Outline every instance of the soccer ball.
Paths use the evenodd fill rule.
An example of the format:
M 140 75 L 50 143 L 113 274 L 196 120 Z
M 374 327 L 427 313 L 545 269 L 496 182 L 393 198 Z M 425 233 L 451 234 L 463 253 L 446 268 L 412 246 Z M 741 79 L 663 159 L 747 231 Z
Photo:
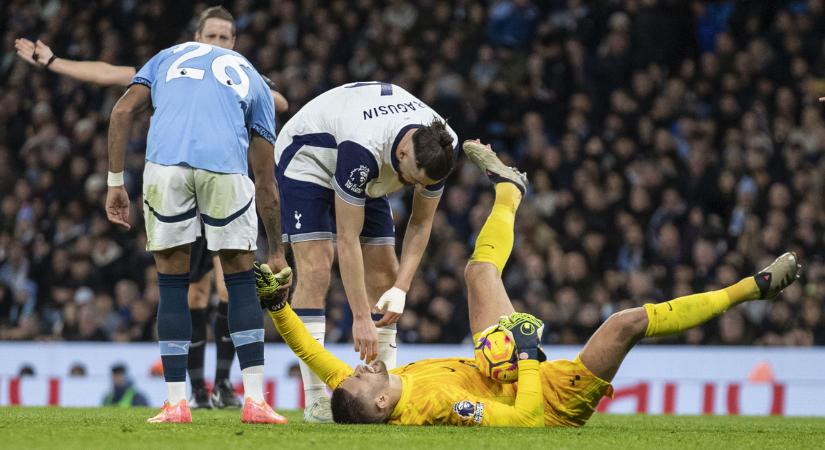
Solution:
M 497 324 L 486 329 L 482 332 L 475 344 L 474 356 L 478 368 L 482 374 L 500 383 L 511 383 L 518 380 L 518 356 L 513 338 Z

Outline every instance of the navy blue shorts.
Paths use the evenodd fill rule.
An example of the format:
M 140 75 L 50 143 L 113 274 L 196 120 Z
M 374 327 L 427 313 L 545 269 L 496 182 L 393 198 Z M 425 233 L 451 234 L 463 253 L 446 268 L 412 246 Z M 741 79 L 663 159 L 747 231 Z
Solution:
M 335 191 L 313 183 L 295 180 L 285 177 L 279 177 L 279 187 L 281 199 L 282 241 L 290 243 L 317 240 L 334 240 L 336 232 L 336 226 L 334 206 L 335 198 Z M 362 244 L 383 245 L 395 245 L 395 229 L 388 197 L 379 198 L 367 198 L 365 205 L 365 219 L 360 238 Z

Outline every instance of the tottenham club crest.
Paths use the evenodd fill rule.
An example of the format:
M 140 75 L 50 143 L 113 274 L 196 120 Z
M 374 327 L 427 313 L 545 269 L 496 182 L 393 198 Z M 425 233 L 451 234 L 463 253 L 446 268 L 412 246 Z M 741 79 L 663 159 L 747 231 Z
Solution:
M 364 187 L 368 179 L 370 170 L 366 165 L 361 165 L 351 171 L 345 184 L 345 188 L 357 194 L 362 194 L 364 190 Z
M 483 404 L 479 402 L 476 403 L 467 400 L 456 402 L 453 407 L 453 411 L 459 416 L 464 419 L 472 419 L 476 423 L 481 423 L 483 416 Z

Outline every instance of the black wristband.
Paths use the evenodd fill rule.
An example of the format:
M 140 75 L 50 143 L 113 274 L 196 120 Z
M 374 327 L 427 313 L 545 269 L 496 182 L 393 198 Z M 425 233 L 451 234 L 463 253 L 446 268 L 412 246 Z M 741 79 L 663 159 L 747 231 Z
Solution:
M 57 59 L 56 55 L 53 54 L 44 66 L 44 68 L 48 69 L 51 64 Z

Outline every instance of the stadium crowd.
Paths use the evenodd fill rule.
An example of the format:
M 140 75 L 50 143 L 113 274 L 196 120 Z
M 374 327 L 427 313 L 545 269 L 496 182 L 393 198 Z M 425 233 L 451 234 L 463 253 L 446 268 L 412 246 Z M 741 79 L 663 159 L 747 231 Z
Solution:
M 446 117 L 462 139 L 480 137 L 529 174 L 532 188 L 518 216 L 515 249 L 503 279 L 517 309 L 533 313 L 547 322 L 546 343 L 580 344 L 612 311 L 723 286 L 761 267 L 786 249 L 796 250 L 807 264 L 802 280 L 788 288 L 778 302 L 748 304 L 674 341 L 694 344 L 825 345 L 825 157 L 825 121 L 816 96 L 825 94 L 825 1 L 558 0 L 397 0 L 269 1 L 239 0 L 226 4 L 237 20 L 237 50 L 274 81 L 290 103 L 290 111 L 277 118 L 281 124 L 316 94 L 350 81 L 385 80 L 404 86 Z M 131 212 L 136 224 L 129 233 L 118 231 L 106 220 L 104 210 L 108 114 L 124 89 L 88 86 L 28 64 L 15 54 L 14 38 L 42 39 L 61 57 L 139 66 L 159 50 L 192 37 L 195 17 L 208 3 L 114 0 L 91 2 L 10 0 L 1 3 L 0 106 L 0 339 L 152 341 L 158 295 L 155 269 L 147 252 L 139 209 Z M 429 249 L 408 295 L 398 334 L 402 342 L 460 342 L 468 337 L 462 269 L 493 199 L 485 176 L 461 161 L 448 184 L 437 214 Z M 351 327 L 350 313 L 336 272 L 329 296 L 327 342 L 347 341 Z M 129 192 L 139 192 L 147 119 L 134 129 L 127 165 Z M 409 192 L 392 198 L 398 230 L 403 232 L 410 200 Z

